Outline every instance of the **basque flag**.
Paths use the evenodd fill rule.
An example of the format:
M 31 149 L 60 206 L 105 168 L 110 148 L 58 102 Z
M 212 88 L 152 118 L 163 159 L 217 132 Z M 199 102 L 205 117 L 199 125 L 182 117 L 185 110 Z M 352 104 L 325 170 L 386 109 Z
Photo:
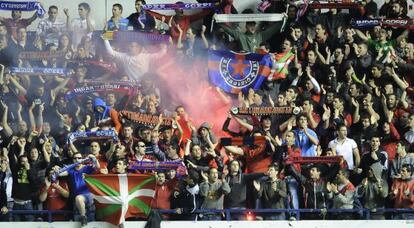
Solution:
M 271 62 L 267 61 L 262 61 L 263 55 L 252 53 L 238 53 L 227 51 L 219 51 L 211 50 L 209 53 L 208 72 L 210 80 L 212 83 L 227 92 L 236 94 L 240 92 L 240 91 L 247 92 L 250 87 L 256 90 L 260 88 L 261 85 L 268 75 L 263 72 L 269 72 Z

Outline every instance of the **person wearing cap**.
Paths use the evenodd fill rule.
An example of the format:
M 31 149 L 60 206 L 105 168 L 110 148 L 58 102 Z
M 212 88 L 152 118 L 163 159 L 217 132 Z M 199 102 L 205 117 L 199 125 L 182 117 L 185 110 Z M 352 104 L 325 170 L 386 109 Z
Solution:
M 93 108 L 94 109 L 95 121 L 96 125 L 100 126 L 99 125 L 103 124 L 105 125 L 109 123 L 114 127 L 116 132 L 119 133 L 121 129 L 122 125 L 120 121 L 118 116 L 118 112 L 114 109 L 106 105 L 106 104 L 103 100 L 99 98 L 95 98 Z
M 358 197 L 363 199 L 364 204 L 364 208 L 371 210 L 371 219 L 380 220 L 385 219 L 383 212 L 378 212 L 375 210 L 380 209 L 385 207 L 385 201 L 388 195 L 389 189 L 388 184 L 386 180 L 382 178 L 383 168 L 380 162 L 375 162 L 370 165 L 367 172 L 367 177 L 363 179 L 361 183 L 357 187 L 356 193 Z
M 258 31 L 258 27 L 255 21 L 246 22 L 246 31 L 244 34 L 237 29 L 230 27 L 224 23 L 219 24 L 221 28 L 223 28 L 225 32 L 234 38 L 237 42 L 242 51 L 255 52 L 257 48 L 259 48 L 262 43 L 270 39 L 272 35 L 281 30 L 283 23 L 283 21 L 276 22 L 263 31 Z M 249 14 L 254 12 L 251 10 L 245 10 L 244 13 Z M 288 17 L 285 13 L 283 17 Z
M 218 143 L 216 137 L 212 131 L 211 126 L 208 122 L 204 122 L 199 128 L 196 132 L 195 129 L 192 129 L 192 142 L 198 145 L 203 149 L 201 150 L 205 151 L 209 149 L 214 149 Z

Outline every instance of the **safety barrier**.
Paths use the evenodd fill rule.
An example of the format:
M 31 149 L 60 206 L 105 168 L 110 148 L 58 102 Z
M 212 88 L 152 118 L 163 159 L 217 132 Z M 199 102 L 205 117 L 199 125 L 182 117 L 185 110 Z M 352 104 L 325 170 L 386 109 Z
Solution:
M 225 213 L 227 221 L 231 221 L 231 215 L 237 214 L 236 215 L 253 213 L 257 214 L 280 213 L 288 213 L 294 216 L 296 220 L 301 220 L 301 219 L 305 213 L 338 213 L 336 214 L 345 213 L 354 213 L 363 212 L 363 219 L 367 220 L 371 220 L 371 213 L 410 213 L 414 215 L 414 209 L 406 209 L 384 208 L 381 209 L 372 210 L 368 209 L 304 209 L 226 209 L 220 210 L 206 209 L 202 209 L 196 210 L 193 214 L 207 213 L 211 214 Z M 58 214 L 72 214 L 72 211 L 58 210 L 54 211 L 46 210 L 10 210 L 9 212 L 11 215 L 16 214 L 22 214 L 43 215 L 47 215 L 47 220 L 49 223 L 53 222 L 53 215 Z M 176 210 L 159 210 L 161 214 L 176 214 Z

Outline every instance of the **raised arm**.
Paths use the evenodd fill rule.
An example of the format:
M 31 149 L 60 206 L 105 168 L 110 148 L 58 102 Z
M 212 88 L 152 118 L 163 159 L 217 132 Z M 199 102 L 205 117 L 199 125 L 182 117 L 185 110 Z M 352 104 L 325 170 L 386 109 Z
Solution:
M 369 37 L 361 31 L 358 29 L 354 29 L 355 32 L 358 37 L 364 41 L 368 41 L 369 39 Z
M 104 44 L 107 51 L 109 55 L 113 57 L 118 58 L 118 56 L 122 54 L 122 53 L 114 51 L 111 46 L 110 42 L 108 40 L 104 40 Z
M 38 15 L 37 17 L 37 12 L 36 12 L 31 16 L 33 17 L 28 18 L 28 20 L 29 24 L 30 24 L 37 19 Z
M 397 85 L 404 91 L 409 87 L 408 83 L 404 82 L 397 74 L 394 69 L 395 68 L 392 68 L 391 73 L 391 75 Z
M 36 128 L 35 118 L 33 112 L 34 107 L 35 109 L 35 104 L 33 101 L 32 103 L 28 110 L 29 120 L 30 127 L 30 131 L 34 131 Z
M 66 17 L 66 27 L 69 32 L 71 29 L 71 25 L 70 16 L 68 8 L 64 8 L 64 13 Z
M 22 86 L 20 84 L 14 77 L 10 77 L 10 80 L 11 82 L 19 91 L 20 92 L 24 95 L 28 94 L 27 93 L 27 90 Z
M 0 65 L 0 85 L 3 85 L 4 83 L 4 72 L 5 66 L 1 64 Z
M 169 16 L 165 15 L 152 11 L 148 11 L 150 10 L 146 11 L 146 13 L 147 13 L 152 16 L 152 17 L 161 21 L 164 16 L 164 19 L 167 21 L 169 21 L 171 17 L 172 17 L 174 16 Z
M 254 128 L 253 125 L 250 124 L 236 116 L 234 116 L 234 119 L 241 125 L 246 128 L 250 131 L 253 131 Z
M 13 133 L 13 132 L 9 125 L 8 124 L 8 107 L 4 101 L 2 100 L 0 100 L 0 105 L 2 106 L 3 110 L 3 115 L 1 121 L 1 125 L 3 128 L 4 132 L 6 136 L 6 137 L 10 137 Z
M 231 153 L 239 155 L 244 155 L 244 154 L 243 150 L 239 147 L 233 146 L 225 146 L 224 148 Z
M 205 35 L 206 27 L 205 25 L 202 25 L 202 29 L 200 35 L 202 39 L 204 46 L 205 49 L 208 49 L 209 47 L 209 43 Z

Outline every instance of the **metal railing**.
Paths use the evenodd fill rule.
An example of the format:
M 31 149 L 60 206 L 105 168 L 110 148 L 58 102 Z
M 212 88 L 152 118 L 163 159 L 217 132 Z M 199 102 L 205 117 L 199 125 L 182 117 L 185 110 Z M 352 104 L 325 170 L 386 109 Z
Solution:
M 248 213 L 262 214 L 279 213 L 287 213 L 294 217 L 297 220 L 301 220 L 304 214 L 314 213 L 313 214 L 320 213 L 318 214 L 324 213 L 328 214 L 332 213 L 341 214 L 348 214 L 362 212 L 364 216 L 360 219 L 371 220 L 371 213 L 410 213 L 414 214 L 414 209 L 407 209 L 383 208 L 381 209 L 372 210 L 368 209 L 303 209 L 225 209 L 221 210 L 205 209 L 199 209 L 191 214 L 219 214 L 224 213 L 227 221 L 231 221 L 232 214 L 240 215 L 244 215 Z M 53 222 L 53 215 L 73 214 L 73 211 L 61 210 L 51 211 L 53 210 L 11 210 L 9 212 L 12 216 L 13 214 L 30 215 L 47 215 L 47 222 Z M 162 214 L 177 214 L 175 210 L 158 210 Z

